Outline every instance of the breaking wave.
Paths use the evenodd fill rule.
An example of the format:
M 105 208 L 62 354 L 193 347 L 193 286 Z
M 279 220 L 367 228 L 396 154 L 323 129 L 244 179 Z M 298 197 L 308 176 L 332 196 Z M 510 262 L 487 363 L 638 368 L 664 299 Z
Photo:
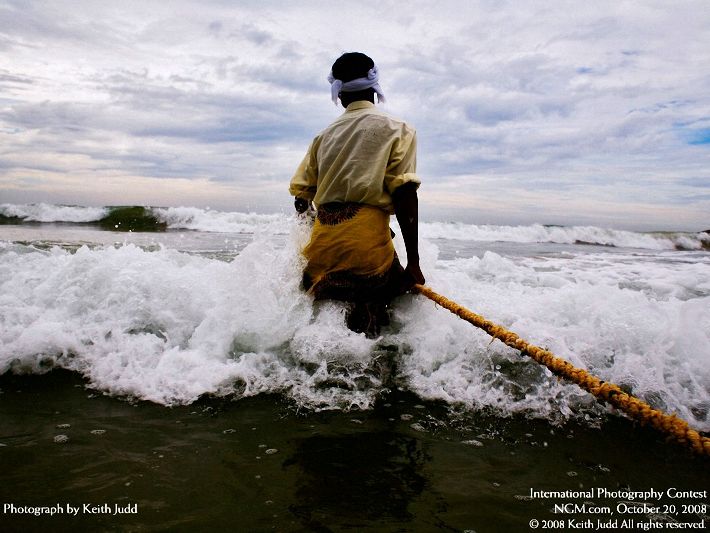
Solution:
M 421 297 L 404 296 L 395 303 L 392 324 L 377 340 L 347 330 L 342 304 L 315 302 L 300 290 L 301 257 L 298 251 L 307 238 L 307 228 L 292 222 L 288 239 L 260 234 L 235 257 L 221 260 L 165 248 L 146 250 L 130 244 L 116 247 L 40 250 L 29 244 L 0 242 L 0 372 L 42 373 L 54 368 L 67 368 L 84 375 L 93 387 L 111 394 L 170 405 L 191 403 L 203 395 L 244 397 L 266 392 L 283 394 L 301 406 L 314 409 L 369 408 L 387 384 L 378 363 L 396 365 L 397 384 L 427 398 L 507 416 L 519 413 L 559 421 L 572 417 L 598 421 L 605 412 L 591 396 L 555 378 L 549 372 Z M 673 252 L 676 260 L 666 261 L 667 252 L 658 252 L 657 260 L 636 261 L 632 254 L 587 253 L 562 257 L 506 257 L 487 251 L 483 256 L 440 260 L 434 242 L 424 240 L 420 251 L 429 286 L 606 380 L 615 382 L 657 407 L 680 415 L 702 431 L 710 428 L 710 258 L 691 252 Z
M 263 214 L 219 211 L 192 207 L 151 207 L 135 206 L 101 207 L 60 206 L 48 204 L 28 204 L 24 205 L 0 204 L 0 223 L 11 224 L 36 223 L 70 223 L 93 224 L 107 230 L 118 231 L 145 231 L 190 230 L 208 232 L 241 233 L 251 234 L 262 232 L 273 234 L 288 235 L 293 218 L 284 214 Z M 524 226 L 480 225 L 446 222 L 421 222 L 420 234 L 423 238 L 489 242 L 583 244 L 653 250 L 710 250 L 710 232 L 636 232 L 590 226 L 548 226 L 537 224 Z

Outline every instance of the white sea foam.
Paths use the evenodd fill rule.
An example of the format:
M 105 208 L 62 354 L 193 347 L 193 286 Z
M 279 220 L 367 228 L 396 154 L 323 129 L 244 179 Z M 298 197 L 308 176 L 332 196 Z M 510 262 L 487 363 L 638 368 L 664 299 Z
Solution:
M 423 238 L 481 242 L 542 243 L 572 244 L 577 243 L 656 250 L 698 250 L 710 247 L 710 234 L 702 232 L 694 233 L 674 232 L 643 233 L 590 226 L 545 226 L 538 224 L 523 226 L 502 226 L 441 222 L 421 222 L 420 234 Z M 150 211 L 162 222 L 166 223 L 170 229 L 183 229 L 207 232 L 234 233 L 264 233 L 285 235 L 289 234 L 292 217 L 284 214 L 263 214 L 221 211 L 191 207 L 148 207 Z M 0 216 L 17 217 L 29 222 L 68 222 L 81 223 L 98 221 L 109 213 L 109 208 L 103 208 L 41 204 L 0 204 Z
M 82 223 L 97 221 L 107 215 L 109 209 L 101 207 L 66 206 L 40 203 L 38 204 L 0 204 L 0 214 L 9 217 L 16 217 L 26 221 L 41 222 L 59 222 Z
M 579 243 L 656 250 L 679 249 L 694 250 L 703 248 L 703 243 L 710 244 L 710 235 L 706 233 L 642 233 L 589 226 L 545 226 L 538 224 L 526 226 L 509 226 L 475 225 L 459 223 L 444 223 L 430 222 L 421 225 L 421 235 L 425 238 L 432 239 L 441 238 L 466 241 L 472 241 L 530 243 L 543 242 L 567 244 Z
M 537 224 L 526 226 L 498 226 L 443 222 L 421 222 L 420 233 L 423 238 L 486 242 L 538 243 L 553 243 L 570 244 L 579 243 L 656 250 L 672 250 L 676 249 L 697 250 L 710 245 L 710 235 L 705 233 L 642 233 L 589 226 L 545 226 Z M 160 220 L 167 223 L 169 228 L 217 232 L 250 233 L 261 231 L 288 235 L 291 217 L 283 214 L 263 214 L 232 212 L 223 212 L 190 207 L 177 208 L 153 208 L 152 210 Z
M 399 347 L 400 371 L 408 387 L 426 398 L 436 398 L 475 409 L 490 409 L 504 415 L 520 412 L 553 420 L 576 416 L 597 416 L 602 411 L 589 395 L 552 377 L 548 372 L 421 297 L 403 297 L 397 302 L 393 326 L 374 341 L 346 329 L 342 304 L 315 304 L 299 290 L 301 260 L 298 251 L 307 237 L 307 230 L 290 219 L 290 235 L 284 247 L 281 221 L 275 217 L 231 263 L 164 247 L 150 252 L 132 245 L 79 249 L 75 254 L 58 248 L 47 251 L 17 243 L 0 244 L 0 370 L 41 372 L 55 365 L 83 373 L 98 389 L 166 404 L 191 402 L 203 394 L 253 394 L 281 391 L 303 405 L 320 408 L 370 406 L 382 385 L 367 367 L 386 345 Z M 574 252 L 546 257 L 508 257 L 490 252 L 478 257 L 438 260 L 436 246 L 425 240 L 421 246 L 422 265 L 431 287 L 604 379 L 624 385 L 653 405 L 678 414 L 700 429 L 710 430 L 710 254 L 702 252 L 654 251 Z
M 239 233 L 251 233 L 263 231 L 274 234 L 288 234 L 291 226 L 290 218 L 282 214 L 264 214 L 233 212 L 226 212 L 190 207 L 156 208 L 151 209 L 160 221 L 167 223 L 170 229 L 186 229 L 210 232 Z
M 288 243 L 264 231 L 231 262 L 227 262 L 165 248 L 150 252 L 132 245 L 80 250 L 73 254 L 58 248 L 46 252 L 18 244 L 0 245 L 0 371 L 41 372 L 55 365 L 83 373 L 100 390 L 166 404 L 191 402 L 203 394 L 254 394 L 280 391 L 302 405 L 321 408 L 370 406 L 383 384 L 366 367 L 387 346 L 398 346 L 401 375 L 407 387 L 424 397 L 506 415 L 517 413 L 560 420 L 572 416 L 598 417 L 603 411 L 589 395 L 552 377 L 548 372 L 421 297 L 403 297 L 396 304 L 393 325 L 379 340 L 369 340 L 346 329 L 342 304 L 315 304 L 299 290 L 301 260 L 298 251 L 308 232 L 293 222 Z M 710 430 L 710 255 L 699 252 L 581 253 L 550 257 L 507 257 L 489 252 L 480 258 L 438 259 L 435 245 L 425 241 L 421 249 L 423 269 L 432 288 L 606 379 L 631 388 L 635 394 L 668 411 L 675 412 L 700 429 Z
M 428 281 L 442 293 L 514 331 L 526 339 L 605 379 L 631 388 L 635 394 L 661 408 L 680 414 L 700 428 L 709 429 L 710 381 L 710 263 L 680 265 L 655 263 L 628 265 L 600 255 L 563 260 L 522 258 L 514 261 L 489 252 L 484 257 L 442 262 Z M 433 306 L 419 300 L 398 309 L 405 326 L 397 337 L 413 348 L 405 369 L 414 389 L 424 396 L 507 412 L 530 411 L 553 418 L 588 405 L 592 399 L 572 386 L 563 384 L 532 362 L 521 359 L 518 354 L 476 331 L 452 314 L 445 318 L 423 311 L 421 306 Z M 643 286 L 633 287 L 631 280 L 647 279 Z M 691 279 L 698 284 L 690 289 L 686 284 Z M 675 286 L 678 279 L 684 279 L 683 285 Z

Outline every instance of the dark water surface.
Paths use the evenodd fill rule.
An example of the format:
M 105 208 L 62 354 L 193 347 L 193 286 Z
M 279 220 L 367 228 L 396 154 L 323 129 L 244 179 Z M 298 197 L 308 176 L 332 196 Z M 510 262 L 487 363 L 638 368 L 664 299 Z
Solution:
M 600 430 L 571 423 L 561 428 L 539 421 L 458 414 L 443 404 L 425 402 L 403 390 L 384 395 L 373 410 L 365 412 L 298 412 L 277 394 L 235 400 L 210 398 L 188 406 L 169 408 L 145 402 L 133 403 L 92 392 L 79 376 L 62 370 L 39 376 L 0 376 L 0 473 L 1 531 L 429 531 L 528 532 L 530 520 L 589 519 L 590 514 L 556 515 L 551 512 L 555 503 L 584 503 L 585 499 L 530 498 L 531 490 L 650 489 L 708 490 L 709 462 L 661 439 L 656 433 L 618 417 L 609 418 Z M 626 518 L 650 521 L 708 521 L 699 505 L 694 515 L 638 514 Z M 52 516 L 8 512 L 8 503 L 18 507 L 58 506 L 63 511 Z M 625 498 L 591 499 L 613 508 Z M 672 502 L 680 504 L 709 504 L 703 497 Z M 81 508 L 76 516 L 67 515 L 67 504 Z M 130 513 L 113 515 L 116 506 Z

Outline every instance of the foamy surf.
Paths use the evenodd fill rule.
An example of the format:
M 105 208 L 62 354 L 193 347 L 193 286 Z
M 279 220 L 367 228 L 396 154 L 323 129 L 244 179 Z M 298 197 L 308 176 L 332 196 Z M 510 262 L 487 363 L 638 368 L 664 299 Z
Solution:
M 267 214 L 228 212 L 192 207 L 129 207 L 125 206 L 101 207 L 61 206 L 46 204 L 0 204 L 0 224 L 55 223 L 95 224 L 106 229 L 124 231 L 144 231 L 189 230 L 205 232 L 254 234 L 259 233 L 289 235 L 292 218 L 283 214 Z M 583 244 L 653 250 L 710 250 L 710 232 L 636 232 L 590 226 L 548 226 L 537 224 L 524 226 L 484 225 L 444 222 L 421 222 L 420 235 L 429 240 L 442 239 L 465 242 L 555 243 L 562 244 Z
M 15 219 L 19 222 L 55 222 L 84 223 L 97 221 L 106 216 L 109 208 L 101 207 L 91 207 L 58 205 L 42 203 L 36 204 L 0 204 L 0 215 L 9 219 Z
M 421 297 L 404 296 L 394 306 L 393 325 L 374 341 L 346 329 L 342 304 L 314 302 L 299 289 L 302 260 L 298 251 L 307 237 L 307 228 L 291 222 L 286 245 L 279 233 L 259 232 L 233 260 L 221 260 L 164 247 L 144 249 L 131 244 L 79 249 L 74 253 L 58 247 L 44 251 L 27 244 L 5 243 L 0 249 L 0 371 L 41 373 L 57 366 L 81 373 L 96 388 L 110 394 L 170 405 L 191 403 L 203 395 L 243 397 L 276 392 L 309 409 L 368 409 L 388 385 L 376 363 L 384 358 L 397 365 L 397 384 L 425 398 L 442 400 L 451 405 L 508 416 L 518 414 L 560 421 L 570 418 L 597 420 L 604 408 L 574 386 L 560 382 L 546 371 Z M 710 258 L 695 252 L 586 253 L 510 258 L 489 251 L 480 257 L 439 260 L 436 246 L 425 239 L 421 249 L 423 268 L 431 287 L 576 364 L 624 387 L 655 406 L 680 415 L 700 430 L 709 430 L 710 388 Z

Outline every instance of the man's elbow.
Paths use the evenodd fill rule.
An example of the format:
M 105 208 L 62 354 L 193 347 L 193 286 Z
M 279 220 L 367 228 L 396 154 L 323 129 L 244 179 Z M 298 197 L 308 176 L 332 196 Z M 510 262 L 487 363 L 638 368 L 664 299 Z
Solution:
M 406 198 L 417 198 L 417 192 L 418 184 L 414 182 L 409 182 L 402 185 L 395 190 L 392 195 L 393 201 L 397 202 Z

